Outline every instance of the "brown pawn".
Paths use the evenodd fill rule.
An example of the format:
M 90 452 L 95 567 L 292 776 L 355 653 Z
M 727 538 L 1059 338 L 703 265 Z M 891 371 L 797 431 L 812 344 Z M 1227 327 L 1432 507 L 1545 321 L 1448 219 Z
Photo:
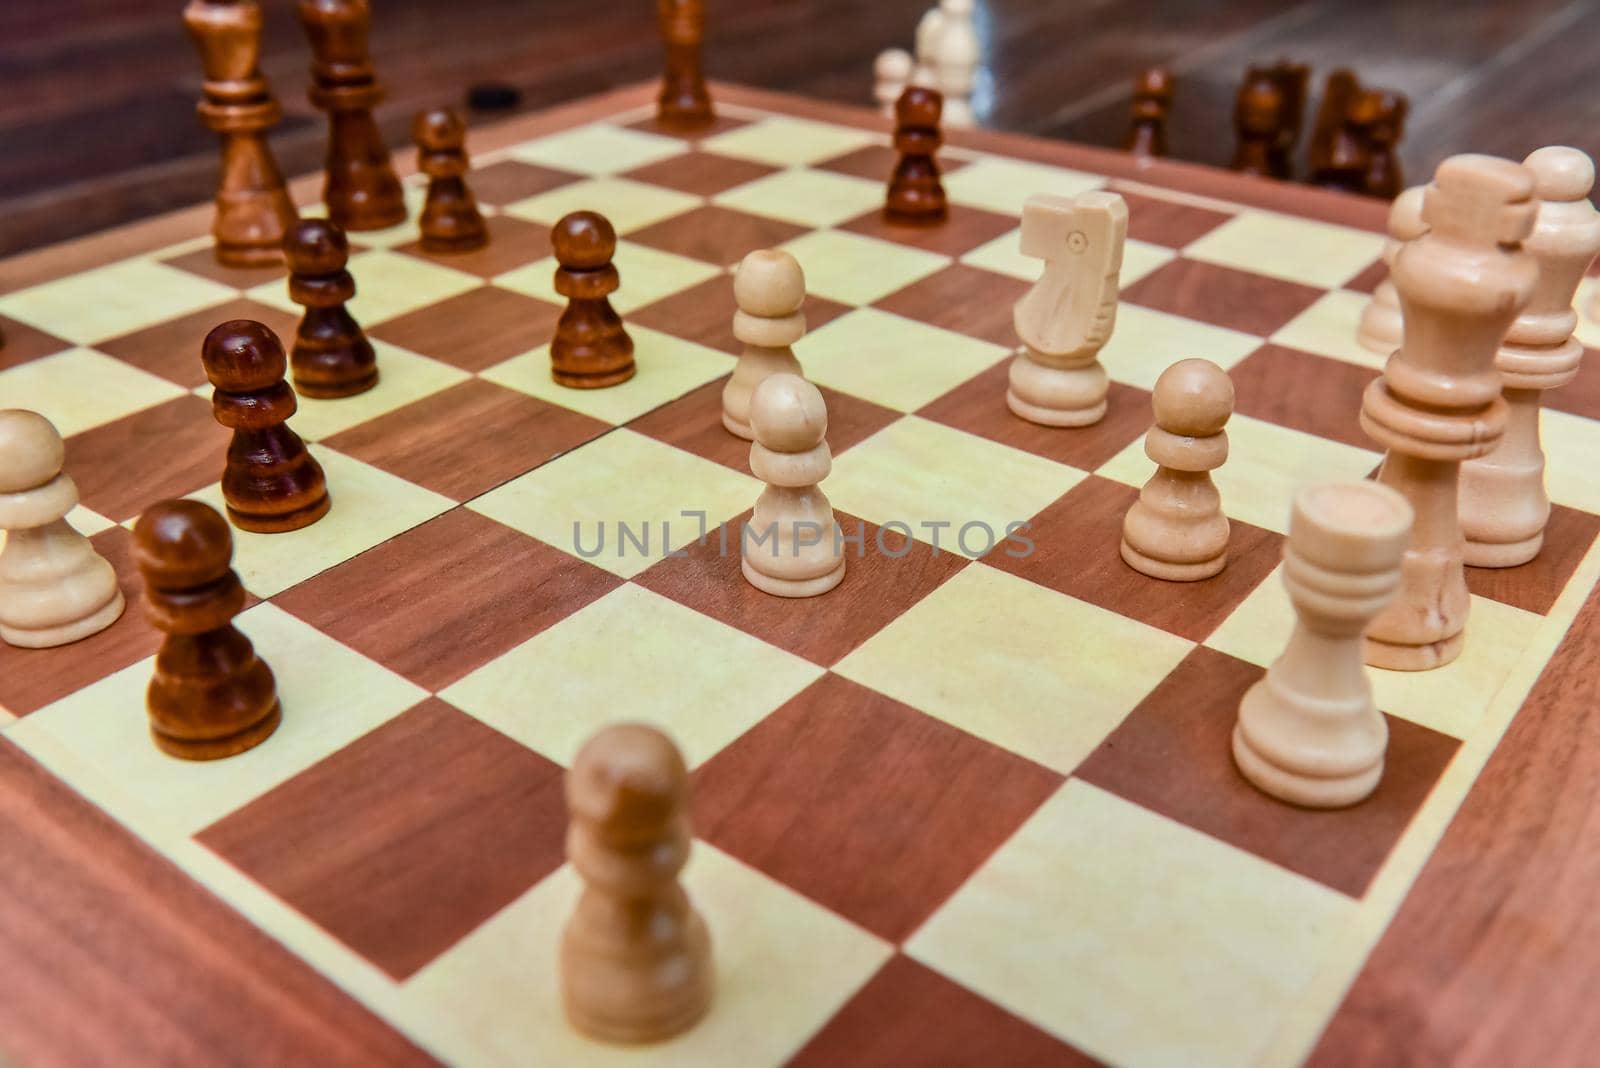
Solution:
M 413 123 L 413 138 L 418 150 L 418 169 L 430 178 L 425 201 L 419 220 L 422 250 L 435 253 L 465 252 L 481 248 L 488 243 L 487 227 L 464 177 L 470 168 L 465 148 L 465 125 L 453 110 L 438 108 L 419 113 Z
M 1166 131 L 1167 119 L 1173 96 L 1173 81 L 1171 73 L 1166 68 L 1156 67 L 1141 71 L 1135 81 L 1130 129 L 1124 144 L 1126 150 L 1139 157 L 1163 157 L 1168 154 Z
M 284 378 L 288 364 L 280 341 L 266 325 L 250 320 L 230 320 L 213 329 L 203 343 L 202 359 L 208 378 L 215 388 L 212 405 L 218 422 L 234 431 L 221 484 L 229 518 L 242 529 L 259 533 L 285 532 L 302 528 L 321 518 L 330 508 L 324 473 L 301 439 L 285 423 L 297 408 L 295 395 Z
M 330 126 L 325 168 L 324 198 L 329 217 L 348 232 L 387 228 L 402 223 L 407 215 L 402 188 L 393 167 L 390 152 L 374 119 L 373 110 L 383 95 L 368 48 L 371 15 L 367 0 L 298 0 L 299 18 L 313 50 L 311 104 L 328 113 Z
M 580 389 L 604 388 L 624 382 L 635 374 L 633 343 L 608 298 L 621 285 L 618 272 L 612 261 L 616 248 L 616 233 L 608 220 L 596 212 L 578 210 L 560 219 L 552 230 L 551 239 L 558 264 L 554 281 L 556 292 L 568 298 L 568 305 L 559 318 L 551 345 L 552 377 L 557 384 Z
M 559 957 L 560 983 L 566 1015 L 575 1029 L 600 1040 L 628 1043 L 658 1042 L 688 1029 L 707 1012 L 715 989 L 710 937 L 703 919 L 677 879 L 690 851 L 689 776 L 680 752 L 662 732 L 642 724 L 618 724 L 602 729 L 580 749 L 565 780 L 570 819 L 566 845 L 569 860 L 583 882 L 583 891 L 563 933 Z
M 379 377 L 374 349 L 345 305 L 356 294 L 354 279 L 346 269 L 349 248 L 344 233 L 334 224 L 319 218 L 298 221 L 284 241 L 290 274 L 288 285 L 290 298 L 307 309 L 298 329 L 291 356 L 294 387 L 303 396 L 322 399 L 351 396 L 373 388 Z
M 205 124 L 219 134 L 222 147 L 221 175 L 215 201 L 214 254 L 218 262 L 230 268 L 280 264 L 282 236 L 297 214 L 264 134 L 281 116 L 281 108 L 257 66 L 262 40 L 262 13 L 255 0 L 190 0 L 183 14 L 185 25 L 199 50 L 205 79 L 198 113 Z
M 270 736 L 282 720 L 272 672 L 256 655 L 250 641 L 231 622 L 245 604 L 245 591 L 230 565 L 233 546 L 227 522 L 206 504 L 187 499 L 161 501 L 144 512 L 134 527 L 133 556 L 145 583 L 146 612 L 155 628 L 165 634 L 147 692 L 147 709 L 154 741 L 166 754 L 189 760 L 212 760 L 245 752 Z
M 1351 120 L 1364 143 L 1367 157 L 1361 190 L 1368 195 L 1391 200 L 1404 189 L 1402 168 L 1397 152 L 1409 106 L 1407 98 L 1401 93 L 1380 89 L 1371 89 L 1363 92 L 1352 107 Z
M 946 220 L 948 213 L 946 197 L 940 178 L 936 154 L 942 143 L 940 125 L 943 103 L 941 93 L 927 87 L 912 85 L 903 92 L 896 105 L 896 125 L 894 145 L 900 155 L 888 184 L 885 212 L 887 218 L 896 222 L 917 225 L 932 225 Z
M 1281 147 L 1284 128 L 1289 124 L 1288 101 L 1281 83 L 1271 70 L 1252 66 L 1248 70 L 1237 96 L 1234 120 L 1236 139 L 1235 154 L 1230 165 L 1233 170 L 1259 176 L 1279 178 L 1288 177 L 1281 162 Z
M 705 18 L 703 0 L 657 0 L 658 25 L 664 48 L 664 75 L 658 101 L 657 119 L 662 125 L 679 129 L 689 129 L 711 125 L 716 119 L 704 78 L 701 55 Z

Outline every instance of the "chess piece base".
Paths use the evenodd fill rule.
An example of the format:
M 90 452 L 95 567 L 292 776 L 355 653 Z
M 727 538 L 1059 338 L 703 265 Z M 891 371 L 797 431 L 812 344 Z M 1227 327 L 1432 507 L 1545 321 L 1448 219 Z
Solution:
M 331 508 L 331 497 L 325 494 L 311 505 L 295 511 L 273 515 L 252 515 L 239 512 L 230 505 L 225 505 L 228 518 L 239 529 L 255 533 L 282 533 L 300 529 L 310 525 L 324 516 Z
M 1541 550 L 1544 536 L 1541 531 L 1534 536 L 1514 542 L 1498 543 L 1469 541 L 1465 543 L 1464 557 L 1466 565 L 1484 568 L 1507 568 L 1520 566 L 1534 560 Z
M 844 558 L 840 559 L 836 568 L 825 575 L 806 579 L 783 579 L 764 574 L 753 567 L 747 556 L 741 559 L 741 568 L 746 579 L 755 587 L 763 592 L 776 596 L 792 598 L 805 598 L 818 596 L 833 590 L 843 579 L 846 565 Z
M 361 394 L 375 387 L 379 379 L 379 371 L 375 369 L 368 375 L 341 383 L 308 381 L 295 377 L 293 383 L 295 392 L 302 397 L 316 399 L 337 399 Z
M 598 374 L 578 374 L 552 370 L 552 378 L 558 385 L 578 389 L 597 389 L 617 385 L 632 378 L 636 372 L 636 365 L 630 362 L 625 368 Z
M 1027 402 L 1008 389 L 1006 400 L 1011 411 L 1019 417 L 1035 424 L 1054 427 L 1082 427 L 1095 424 L 1105 416 L 1108 405 L 1104 400 L 1092 407 L 1078 410 L 1061 410 L 1045 408 Z
M 265 244 L 257 246 L 232 244 L 228 245 L 217 244 L 214 249 L 214 256 L 217 263 L 225 267 L 242 268 L 275 267 L 285 263 L 281 243 L 275 244 Z
M 120 589 L 114 589 L 113 596 L 105 604 L 89 615 L 69 623 L 40 628 L 20 628 L 0 624 L 0 639 L 15 647 L 42 649 L 69 644 L 91 636 L 109 627 L 120 617 L 125 609 L 125 600 Z
M 1123 560 L 1132 568 L 1150 577 L 1168 581 L 1182 582 L 1199 581 L 1214 577 L 1224 569 L 1227 559 L 1226 552 L 1208 560 L 1189 563 L 1175 563 L 1156 559 L 1140 552 L 1124 539 L 1121 543 L 1120 550 Z
M 1368 635 L 1365 640 L 1365 663 L 1373 667 L 1398 671 L 1426 671 L 1449 664 L 1459 656 L 1464 642 L 1464 631 L 1425 645 L 1411 645 L 1391 643 Z
M 1331 778 L 1313 777 L 1285 769 L 1269 761 L 1251 747 L 1240 725 L 1236 725 L 1232 738 L 1232 749 L 1235 762 L 1241 774 L 1256 787 L 1271 796 L 1286 802 L 1308 808 L 1342 808 L 1364 800 L 1376 789 L 1384 769 L 1383 755 L 1370 767 L 1356 774 Z
M 252 749 L 274 733 L 282 719 L 281 703 L 275 700 L 269 712 L 255 723 L 241 731 L 223 738 L 183 739 L 162 733 L 152 727 L 151 734 L 158 748 L 169 755 L 190 761 L 206 761 L 226 758 Z
M 738 437 L 748 441 L 754 441 L 754 431 L 747 421 L 741 422 L 732 416 L 725 410 L 722 415 L 722 421 L 725 428 L 731 433 Z
M 419 246 L 423 252 L 439 254 L 460 254 L 478 250 L 487 246 L 489 238 L 486 230 L 480 229 L 451 238 L 432 236 L 423 236 L 419 241 Z

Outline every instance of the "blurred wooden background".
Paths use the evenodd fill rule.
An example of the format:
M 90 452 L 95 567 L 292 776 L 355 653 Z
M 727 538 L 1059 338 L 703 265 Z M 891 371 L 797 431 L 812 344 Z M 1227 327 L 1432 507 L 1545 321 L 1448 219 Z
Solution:
M 1413 107 L 1402 155 L 1410 178 L 1423 177 L 1444 154 L 1470 149 L 1517 157 L 1545 143 L 1600 147 L 1600 0 L 976 0 L 985 64 L 976 105 L 988 126 L 1114 146 L 1124 133 L 1132 75 L 1143 67 L 1163 62 L 1178 74 L 1170 145 L 1176 157 L 1223 165 L 1232 151 L 1232 97 L 1246 63 L 1286 57 L 1312 64 L 1315 91 L 1329 69 L 1348 64 L 1368 83 L 1405 91 Z M 197 59 L 180 23 L 181 0 L 3 0 L 0 20 L 0 255 L 209 198 L 215 178 L 215 142 L 193 114 L 200 83 Z M 398 145 L 416 108 L 441 102 L 464 107 L 464 89 L 473 82 L 500 81 L 521 89 L 523 111 L 649 77 L 660 67 L 652 0 L 374 0 L 373 51 L 390 97 L 379 113 L 385 131 Z M 886 46 L 910 47 L 915 23 L 932 0 L 710 0 L 706 64 L 713 77 L 869 105 L 872 58 Z M 324 124 L 305 100 L 308 54 L 290 0 L 262 0 L 267 19 L 263 67 L 288 112 L 272 138 L 281 164 L 291 174 L 314 170 L 321 160 Z

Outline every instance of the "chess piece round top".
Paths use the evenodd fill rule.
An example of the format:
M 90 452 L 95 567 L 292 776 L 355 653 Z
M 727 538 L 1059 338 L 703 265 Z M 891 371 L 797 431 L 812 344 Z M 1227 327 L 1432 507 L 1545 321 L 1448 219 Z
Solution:
M 603 216 L 595 212 L 583 210 L 570 213 L 559 220 L 552 229 L 551 238 L 555 256 L 561 266 L 569 269 L 590 270 L 601 268 L 611 262 L 615 254 L 617 238 L 611 223 Z
M 789 252 L 773 249 L 758 249 L 746 255 L 735 272 L 734 287 L 736 303 L 739 309 L 750 315 L 766 318 L 789 316 L 798 311 L 803 304 L 806 293 L 804 273 L 798 261 Z
M 913 85 L 907 87 L 898 100 L 895 107 L 897 124 L 904 127 L 931 127 L 939 124 L 943 108 L 943 97 L 938 91 L 924 86 Z
M 465 137 L 465 124 L 454 111 L 444 108 L 434 108 L 420 112 L 414 120 L 412 131 L 414 142 L 426 151 L 437 152 L 457 150 L 463 148 Z
M 566 780 L 566 797 L 572 816 L 599 826 L 610 839 L 626 839 L 632 832 L 648 836 L 679 812 L 688 790 L 688 772 L 676 745 L 659 729 L 640 723 L 621 723 L 605 727 L 589 739 L 577 753 Z
M 227 522 L 218 512 L 201 502 L 188 499 L 175 499 L 158 502 L 143 513 L 134 527 L 133 556 L 140 571 L 151 585 L 165 589 L 188 589 L 216 581 L 228 573 L 233 550 L 231 532 Z
M 281 381 L 287 372 L 287 361 L 281 341 L 270 328 L 255 320 L 239 319 L 225 322 L 215 327 L 207 336 L 202 347 L 202 361 L 208 378 L 216 388 L 235 393 L 269 389 Z
M 36 412 L 24 409 L 0 410 L 0 493 L 19 493 L 48 484 L 61 473 L 64 463 L 64 444 L 59 432 L 47 418 Z
M 1413 240 L 1423 235 L 1427 230 L 1422 211 L 1426 187 L 1421 184 L 1407 188 L 1397 195 L 1392 203 L 1388 219 L 1388 228 L 1392 236 L 1402 242 Z
M 1569 202 L 1581 200 L 1587 196 L 1594 185 L 1595 171 L 1593 160 L 1581 150 L 1567 146 L 1547 146 L 1536 150 L 1526 157 L 1522 164 L 1534 172 L 1536 179 L 1536 195 L 1542 200 Z
M 1290 542 L 1297 555 L 1330 570 L 1367 575 L 1397 567 L 1408 544 L 1414 519 L 1414 509 L 1402 494 L 1385 484 L 1369 481 L 1316 484 L 1302 488 L 1294 496 L 1290 522 Z
M 914 61 L 910 53 L 903 49 L 891 48 L 880 53 L 875 59 L 874 72 L 876 78 L 883 81 L 902 82 L 909 78 L 914 66 Z
M 1135 94 L 1140 96 L 1170 98 L 1173 93 L 1173 78 L 1171 73 L 1166 67 L 1152 67 L 1141 71 L 1136 78 Z
M 327 219 L 310 218 L 297 221 L 285 236 L 284 249 L 290 271 L 297 274 L 321 275 L 330 274 L 345 269 L 349 256 L 348 241 L 342 228 Z
M 827 427 L 827 412 L 825 403 L 817 387 L 795 374 L 779 373 L 768 376 L 753 392 L 750 404 L 750 423 L 756 439 L 763 447 L 777 452 L 798 453 L 814 449 L 824 441 Z
M 1153 405 L 1156 424 L 1166 432 L 1185 437 L 1205 437 L 1221 432 L 1233 410 L 1235 395 L 1232 382 L 1223 369 L 1208 359 L 1192 358 L 1178 361 L 1161 373 L 1154 386 Z

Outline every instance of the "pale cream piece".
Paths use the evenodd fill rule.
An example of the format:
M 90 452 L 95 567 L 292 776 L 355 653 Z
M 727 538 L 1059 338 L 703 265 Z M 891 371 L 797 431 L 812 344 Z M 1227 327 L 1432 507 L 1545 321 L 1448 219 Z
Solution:
M 894 118 L 896 102 L 910 82 L 914 67 L 914 60 L 910 53 L 900 47 L 883 50 L 876 58 L 874 65 L 874 98 L 881 112 L 885 117 Z
M 748 529 L 741 535 L 742 571 L 747 580 L 765 593 L 796 598 L 823 595 L 838 585 L 846 572 L 843 544 L 832 507 L 818 485 L 831 471 L 831 452 L 826 442 L 827 414 L 823 399 L 816 387 L 795 374 L 780 373 L 769 376 L 755 391 L 751 404 L 751 420 L 756 437 L 750 452 L 751 474 L 768 484 L 755 505 Z
M 1024 205 L 1020 237 L 1022 255 L 1045 262 L 1040 279 L 1014 307 L 1014 325 L 1023 347 L 1010 365 L 1007 405 L 1020 417 L 1041 425 L 1071 427 L 1091 425 L 1105 416 L 1108 378 L 1097 356 L 1114 332 L 1128 217 L 1126 202 L 1117 194 L 1092 189 L 1069 199 L 1040 193 L 1029 198 Z
M 1380 610 L 1391 601 L 1399 585 L 1401 561 L 1410 537 L 1414 512 L 1404 497 L 1389 487 L 1370 482 L 1317 484 L 1295 494 L 1284 552 L 1283 579 L 1298 618 L 1285 650 L 1242 698 L 1232 744 L 1236 765 L 1246 778 L 1269 795 L 1303 807 L 1330 808 L 1353 804 L 1369 796 L 1382 777 L 1388 734 L 1386 722 L 1376 706 L 1363 657 L 1363 632 Z
M 1217 575 L 1225 567 L 1230 525 L 1210 473 L 1226 461 L 1229 449 L 1225 426 L 1232 413 L 1235 397 L 1233 385 L 1223 368 L 1208 360 L 1193 358 L 1173 363 L 1156 381 L 1153 393 L 1155 424 L 1145 438 L 1145 454 L 1159 466 L 1125 516 L 1120 551 L 1125 562 L 1146 576 L 1171 581 L 1198 581 Z
M 664 733 L 645 724 L 627 723 L 605 727 L 581 747 L 566 777 L 566 797 L 571 818 L 566 841 L 568 858 L 585 886 L 563 933 L 558 964 L 565 1013 L 574 1028 L 599 1040 L 623 1043 L 659 1042 L 692 1027 L 709 1009 L 715 986 L 709 931 L 678 880 L 690 849 L 688 770 L 678 749 Z
M 1491 453 L 1461 465 L 1460 520 L 1466 540 L 1465 562 L 1478 567 L 1514 567 L 1533 560 L 1541 549 L 1551 507 L 1544 480 L 1545 458 L 1540 431 L 1542 392 L 1564 386 L 1577 375 L 1585 347 L 1572 336 L 1578 322 L 1573 303 L 1577 289 L 1600 248 L 1600 216 L 1588 199 L 1594 180 L 1594 162 L 1577 148 L 1550 146 L 1531 153 L 1523 163 L 1535 174 L 1539 204 L 1534 228 L 1522 247 L 1538 263 L 1539 279 L 1529 303 L 1508 330 L 1494 360 L 1502 379 L 1507 409 L 1506 433 Z
M 64 517 L 80 500 L 75 483 L 63 470 L 65 455 L 63 439 L 47 418 L 31 410 L 0 410 L 0 528 L 8 532 L 0 558 L 0 637 L 15 647 L 44 648 L 67 644 L 104 630 L 119 618 L 126 606 L 113 567 Z
M 806 333 L 806 321 L 801 309 L 807 292 L 803 270 L 795 257 L 781 250 L 763 249 L 749 252 L 734 274 L 734 290 L 737 307 L 733 322 L 733 334 L 745 347 L 722 394 L 724 426 L 732 433 L 749 441 L 755 437 L 750 425 L 750 399 L 756 387 L 774 373 L 804 374 L 791 346 Z
M 1402 337 L 1403 325 L 1398 294 L 1391 278 L 1386 277 L 1376 288 L 1362 312 L 1357 331 L 1357 342 L 1369 351 L 1386 357 L 1399 347 Z M 1382 257 L 1385 264 L 1391 271 L 1400 249 L 1404 244 L 1422 235 L 1426 229 L 1422 221 L 1422 206 L 1424 187 L 1419 185 L 1404 190 L 1393 201 L 1388 218 L 1388 238 L 1384 246 Z
M 1365 657 L 1369 664 L 1395 670 L 1425 670 L 1447 664 L 1460 654 L 1470 601 L 1464 573 L 1464 541 L 1457 513 L 1460 464 L 1490 451 L 1503 433 L 1507 412 L 1494 355 L 1506 330 L 1532 296 L 1539 265 L 1519 247 L 1531 230 L 1536 210 L 1534 173 L 1517 163 L 1472 153 L 1445 159 L 1425 193 L 1423 216 L 1429 232 L 1402 247 L 1393 274 L 1406 324 L 1402 344 L 1364 393 L 1360 425 L 1387 452 L 1377 479 L 1401 492 L 1416 510 L 1411 543 L 1403 560 L 1400 593 L 1369 627 Z
M 919 21 L 914 38 L 914 65 L 910 78 L 910 84 L 930 88 L 937 88 L 936 53 L 944 22 L 944 12 L 938 4 L 927 10 Z
M 942 124 L 954 128 L 973 126 L 974 118 L 971 100 L 981 56 L 981 45 L 973 20 L 973 0 L 943 0 L 940 5 L 943 15 L 934 52 L 934 86 L 943 96 Z

